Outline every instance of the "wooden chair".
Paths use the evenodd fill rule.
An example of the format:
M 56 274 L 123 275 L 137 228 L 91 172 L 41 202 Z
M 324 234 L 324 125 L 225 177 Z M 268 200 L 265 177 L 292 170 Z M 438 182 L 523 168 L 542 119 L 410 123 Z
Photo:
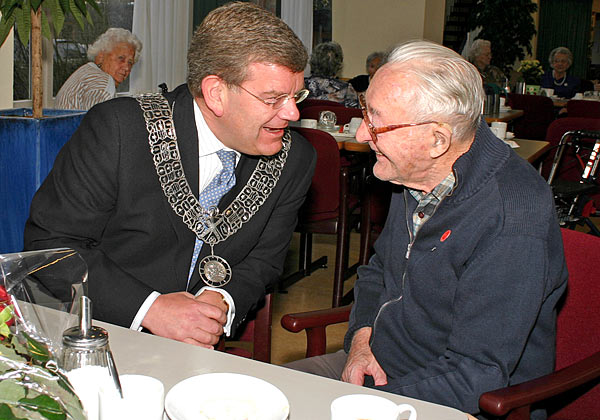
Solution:
M 300 117 L 303 119 L 314 119 L 318 120 L 319 116 L 322 111 L 331 111 L 335 113 L 337 118 L 337 124 L 342 125 L 350 122 L 353 117 L 363 118 L 362 111 L 357 108 L 349 108 L 342 106 L 338 106 L 320 105 L 318 106 L 308 106 L 303 108 L 300 112 Z
M 589 118 L 593 118 L 600 119 L 600 101 L 578 100 L 572 100 L 567 101 L 567 113 L 569 117 Z
M 310 142 L 317 151 L 317 162 L 312 182 L 306 199 L 299 213 L 299 219 L 296 231 L 300 233 L 300 245 L 299 270 L 281 281 L 280 288 L 284 289 L 302 278 L 311 274 L 315 269 L 326 267 L 328 257 L 324 256 L 312 262 L 312 233 L 336 234 L 336 251 L 332 305 L 334 307 L 339 306 L 343 296 L 343 282 L 356 267 L 357 263 L 350 269 L 348 261 L 351 227 L 358 224 L 358 217 L 353 216 L 351 211 L 358 206 L 358 200 L 352 199 L 349 189 L 349 180 L 353 173 L 361 169 L 350 165 L 342 165 L 338 145 L 334 138 L 328 133 L 319 130 L 307 128 L 294 128 Z
M 550 124 L 555 118 L 553 101 L 549 98 L 544 96 L 515 94 L 512 93 L 508 95 L 508 103 L 514 109 L 524 110 L 524 115 L 513 122 L 513 129 L 515 137 L 524 139 L 543 140 L 545 139 L 547 129 Z
M 268 293 L 265 297 L 263 304 L 252 314 L 248 318 L 249 320 L 236 332 L 236 336 L 231 338 L 223 339 L 219 342 L 217 349 L 232 354 L 268 363 L 271 361 L 271 343 L 272 321 L 272 293 Z
M 483 394 L 479 401 L 481 409 L 490 414 L 512 420 L 529 419 L 531 405 L 546 407 L 549 412 L 549 420 L 580 420 L 598 418 L 600 411 L 600 272 L 596 263 L 600 260 L 600 238 L 580 232 L 562 229 L 567 267 L 569 272 L 568 289 L 557 319 L 556 357 L 555 372 L 528 382 Z

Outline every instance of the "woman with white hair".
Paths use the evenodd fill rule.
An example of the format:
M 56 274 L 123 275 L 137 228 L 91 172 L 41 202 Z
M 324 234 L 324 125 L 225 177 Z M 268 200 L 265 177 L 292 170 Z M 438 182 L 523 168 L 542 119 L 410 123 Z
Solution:
M 478 70 L 483 80 L 483 84 L 495 84 L 500 87 L 504 86 L 506 78 L 505 74 L 498 67 L 491 65 L 492 54 L 491 49 L 491 42 L 483 39 L 477 39 L 472 44 L 468 55 L 468 59 Z
M 60 89 L 55 99 L 55 108 L 62 109 L 88 110 L 95 104 L 108 100 L 116 96 L 116 89 L 129 75 L 133 66 L 139 58 L 142 48 L 142 44 L 137 37 L 127 30 L 122 28 L 110 28 L 99 37 L 88 50 L 87 55 L 90 61 L 77 69 L 65 82 Z
M 557 47 L 550 52 L 549 59 L 550 69 L 542 76 L 541 85 L 544 88 L 554 89 L 554 94 L 559 97 L 566 98 L 571 98 L 579 91 L 581 83 L 580 79 L 572 75 L 568 75 L 567 73 L 573 61 L 573 56 L 570 50 L 565 47 Z

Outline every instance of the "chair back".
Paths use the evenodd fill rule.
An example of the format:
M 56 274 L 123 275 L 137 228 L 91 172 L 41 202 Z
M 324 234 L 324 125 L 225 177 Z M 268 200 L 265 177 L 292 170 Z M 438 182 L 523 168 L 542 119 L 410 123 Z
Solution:
M 567 229 L 561 229 L 562 233 L 566 262 L 569 273 L 568 288 L 560 307 L 557 322 L 556 359 L 556 369 L 561 369 L 585 358 L 600 350 L 600 271 L 597 264 L 600 259 L 600 238 L 589 234 Z M 600 411 L 600 382 L 596 381 L 595 385 L 580 387 L 567 398 L 563 397 L 553 399 L 550 419 L 555 420 L 572 419 L 587 419 L 598 418 Z
M 524 110 L 524 115 L 513 122 L 513 129 L 514 133 L 517 138 L 538 140 L 544 140 L 548 127 L 555 118 L 553 101 L 549 98 L 544 96 L 516 94 L 511 93 L 508 96 L 509 105 L 514 109 Z
M 342 106 L 336 106 L 334 107 L 326 105 L 321 105 L 317 106 L 312 106 L 303 108 L 300 112 L 300 118 L 314 119 L 318 120 L 319 116 L 322 111 L 331 111 L 335 113 L 337 118 L 337 124 L 343 125 L 350 122 L 350 120 L 354 117 L 362 118 L 363 117 L 361 109 L 355 108 L 349 108 Z
M 315 106 L 321 106 L 337 107 L 341 107 L 345 106 L 341 103 L 340 103 L 333 101 L 318 99 L 312 98 L 308 98 L 298 104 L 298 109 L 301 110 L 308 107 Z
M 230 339 L 222 340 L 219 344 L 218 349 L 228 353 L 268 363 L 271 361 L 271 342 L 272 320 L 272 293 L 268 293 L 265 297 L 264 302 L 253 313 L 249 314 L 247 322 L 236 332 L 236 336 Z
M 340 152 L 336 141 L 329 133 L 316 129 L 295 127 L 294 129 L 307 139 L 315 149 L 317 153 L 317 161 L 311 185 L 304 203 L 300 210 L 300 217 L 301 221 L 313 221 L 330 219 L 338 217 L 340 202 Z
M 593 118 L 600 119 L 600 101 L 582 100 L 569 100 L 567 103 L 567 113 L 569 117 L 589 118 Z

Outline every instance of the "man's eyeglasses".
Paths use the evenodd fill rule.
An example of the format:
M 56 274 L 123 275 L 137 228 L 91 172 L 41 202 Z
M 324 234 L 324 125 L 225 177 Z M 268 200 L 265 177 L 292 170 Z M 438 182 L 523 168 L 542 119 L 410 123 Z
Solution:
M 417 126 L 429 124 L 441 124 L 436 121 L 428 121 L 417 123 L 405 123 L 401 124 L 389 125 L 381 127 L 375 127 L 368 116 L 365 99 L 362 93 L 359 97 L 359 101 L 363 116 L 363 118 L 374 142 L 378 141 L 377 140 L 377 135 L 401 128 Z
M 275 109 L 279 109 L 285 106 L 290 99 L 294 99 L 296 104 L 300 103 L 307 97 L 309 93 L 308 89 L 302 89 L 291 96 L 286 94 L 283 94 L 273 98 L 263 99 L 241 86 L 239 84 L 238 87 L 266 105 L 272 106 Z

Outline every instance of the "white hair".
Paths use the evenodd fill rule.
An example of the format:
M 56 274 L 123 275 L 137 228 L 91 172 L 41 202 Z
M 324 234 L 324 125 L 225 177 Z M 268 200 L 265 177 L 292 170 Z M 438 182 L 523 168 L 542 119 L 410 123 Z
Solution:
M 126 43 L 132 46 L 135 50 L 134 63 L 138 61 L 142 48 L 142 43 L 137 37 L 128 30 L 123 28 L 110 28 L 96 39 L 96 40 L 88 49 L 87 56 L 90 61 L 94 61 L 97 55 L 102 52 L 111 52 L 115 46 L 120 43 Z
M 485 47 L 489 47 L 491 50 L 491 43 L 489 40 L 481 39 L 476 39 L 471 45 L 471 46 L 468 53 L 468 57 L 467 57 L 470 62 L 473 63 L 478 56 L 482 54 L 483 50 Z
M 550 52 L 549 57 L 549 63 L 552 68 L 553 68 L 553 61 L 556 54 L 562 54 L 567 56 L 568 64 L 569 68 L 572 64 L 573 60 L 573 55 L 571 51 L 567 48 L 562 46 L 554 49 Z
M 475 67 L 454 51 L 435 43 L 422 40 L 411 40 L 397 46 L 390 54 L 387 62 L 397 68 L 399 73 L 411 76 L 412 86 L 412 99 L 409 104 L 416 122 L 434 120 L 447 123 L 452 126 L 454 134 L 458 140 L 466 140 L 474 134 L 478 127 L 485 97 L 481 76 Z

